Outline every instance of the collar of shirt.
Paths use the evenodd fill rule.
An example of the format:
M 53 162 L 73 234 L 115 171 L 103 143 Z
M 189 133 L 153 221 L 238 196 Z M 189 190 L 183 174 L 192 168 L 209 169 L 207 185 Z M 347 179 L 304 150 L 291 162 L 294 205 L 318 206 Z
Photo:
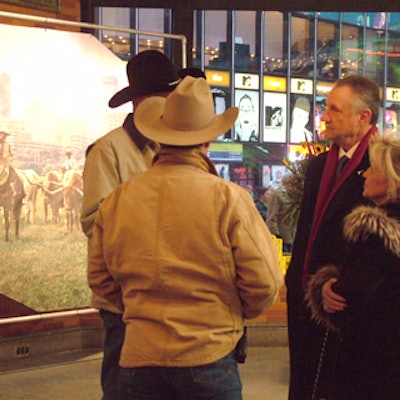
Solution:
M 133 141 L 142 153 L 147 144 L 153 143 L 152 142 L 140 133 L 136 127 L 134 123 L 133 117 L 133 113 L 130 113 L 125 119 L 125 120 L 123 124 L 124 129 L 126 130 Z
M 350 159 L 351 159 L 354 153 L 359 145 L 360 142 L 359 142 L 356 144 L 346 152 L 342 147 L 340 147 L 338 159 L 342 159 L 340 158 L 345 155 Z

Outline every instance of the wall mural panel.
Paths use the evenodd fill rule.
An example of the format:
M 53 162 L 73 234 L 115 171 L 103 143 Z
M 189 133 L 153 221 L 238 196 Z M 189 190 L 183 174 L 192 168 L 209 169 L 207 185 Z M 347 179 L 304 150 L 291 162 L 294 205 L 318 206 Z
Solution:
M 90 294 L 86 281 L 87 242 L 79 223 L 82 174 L 86 147 L 96 139 L 121 124 L 132 106 L 128 105 L 113 109 L 108 108 L 108 100 L 117 91 L 127 85 L 125 63 L 109 51 L 92 35 L 75 32 L 66 32 L 22 27 L 0 24 L 0 131 L 6 132 L 6 143 L 10 144 L 12 156 L 11 164 L 24 186 L 25 195 L 19 220 L 19 239 L 16 238 L 15 223 L 12 219 L 8 242 L 5 238 L 5 221 L 0 207 L 0 293 L 37 311 L 57 310 L 88 306 Z M 77 195 L 78 201 L 72 211 L 66 209 L 71 191 Z

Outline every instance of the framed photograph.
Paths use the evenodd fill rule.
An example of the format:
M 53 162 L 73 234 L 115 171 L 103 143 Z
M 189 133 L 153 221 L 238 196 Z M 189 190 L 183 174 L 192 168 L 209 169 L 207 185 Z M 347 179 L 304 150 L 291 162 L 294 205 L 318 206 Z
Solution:
M 228 106 L 227 104 L 228 100 L 228 93 L 225 91 L 218 88 L 211 88 L 211 89 L 213 96 L 215 108 L 215 113 L 217 114 L 223 114 Z M 221 135 L 217 138 L 215 140 L 219 141 L 223 141 L 227 139 L 231 139 L 231 130 L 228 131 Z
M 277 165 L 273 165 L 271 169 L 271 173 L 272 177 L 271 184 L 275 189 L 279 187 L 281 184 L 281 182 L 283 177 L 286 173 L 287 169 L 285 166 Z
M 265 187 L 269 187 L 271 184 L 272 176 L 272 172 L 271 165 L 263 165 L 262 168 L 262 186 Z
M 239 115 L 235 124 L 235 140 L 242 142 L 259 142 L 259 96 L 258 92 L 247 90 L 235 90 L 235 104 L 239 109 Z
M 268 92 L 264 92 L 264 134 L 263 141 L 266 142 L 285 143 L 286 139 L 286 94 L 280 93 Z
M 58 12 L 60 9 L 60 1 L 58 0 L 4 0 L 1 2 L 24 7 L 54 12 Z
M 299 143 L 307 141 L 312 143 L 314 136 L 312 130 L 313 121 L 312 114 L 312 100 L 311 96 L 303 95 L 292 95 L 291 102 L 291 113 L 292 111 L 290 134 L 290 143 Z
M 230 180 L 230 173 L 229 164 L 225 164 L 220 163 L 216 164 L 215 165 L 215 166 L 219 175 L 224 179 L 229 180 Z

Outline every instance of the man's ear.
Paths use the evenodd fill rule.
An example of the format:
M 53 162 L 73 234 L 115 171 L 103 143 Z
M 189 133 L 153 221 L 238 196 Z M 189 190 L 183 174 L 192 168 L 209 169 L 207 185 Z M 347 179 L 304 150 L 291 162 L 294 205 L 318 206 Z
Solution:
M 360 121 L 364 124 L 370 124 L 371 119 L 372 115 L 372 113 L 371 109 L 367 108 L 366 108 L 362 110 L 360 114 Z

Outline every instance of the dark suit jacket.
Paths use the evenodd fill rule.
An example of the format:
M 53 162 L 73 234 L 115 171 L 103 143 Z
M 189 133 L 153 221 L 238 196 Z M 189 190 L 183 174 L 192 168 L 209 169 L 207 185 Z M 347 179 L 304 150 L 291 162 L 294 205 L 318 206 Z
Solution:
M 307 248 L 314 216 L 315 208 L 324 168 L 327 161 L 328 153 L 324 153 L 311 161 L 308 168 L 304 191 L 303 201 L 293 249 L 291 262 L 286 275 L 288 318 L 288 326 L 290 361 L 290 379 L 289 400 L 309 400 L 312 396 L 317 367 L 325 334 L 324 329 L 314 323 L 304 300 L 303 277 L 303 271 Z M 338 189 L 331 201 L 323 217 L 316 236 L 309 265 L 308 274 L 313 274 L 326 264 L 341 264 L 344 256 L 345 242 L 342 231 L 344 217 L 357 205 L 371 203 L 362 197 L 364 179 L 359 171 L 369 168 L 369 157 L 366 151 L 361 161 Z M 337 338 L 331 335 L 325 351 L 323 367 L 321 371 L 318 386 L 320 391 L 319 395 L 323 398 L 327 390 L 326 386 L 335 357 L 337 342 Z
M 344 249 L 345 243 L 342 230 L 344 217 L 358 204 L 371 204 L 369 200 L 362 197 L 364 179 L 360 171 L 366 170 L 369 166 L 369 157 L 367 152 L 361 162 L 339 189 L 330 204 L 324 216 L 314 244 L 310 263 L 309 274 L 315 273 L 320 267 L 329 263 L 337 264 L 342 261 L 343 253 L 337 249 Z M 303 269 L 308 242 L 310 235 L 319 188 L 328 153 L 324 153 L 310 161 L 307 173 L 304 190 L 303 201 L 293 249 L 291 262 L 286 277 L 286 282 L 289 292 L 303 296 L 302 283 Z

